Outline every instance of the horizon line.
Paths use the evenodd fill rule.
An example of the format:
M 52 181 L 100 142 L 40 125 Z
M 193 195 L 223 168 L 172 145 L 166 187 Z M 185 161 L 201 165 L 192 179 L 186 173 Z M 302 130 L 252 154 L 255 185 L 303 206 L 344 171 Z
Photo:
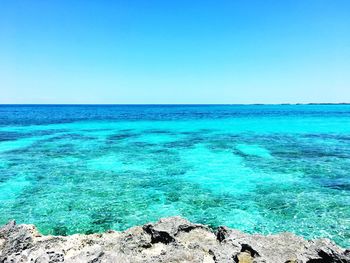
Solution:
M 169 105 L 169 106 L 173 105 L 175 106 L 179 105 L 180 106 L 185 105 L 183 106 L 190 105 L 188 106 L 195 105 L 214 105 L 212 106 L 219 105 L 217 106 L 224 105 L 248 105 L 246 106 L 253 105 L 350 105 L 350 102 L 310 102 L 306 103 L 0 103 L 0 106 L 10 106 L 12 105 L 17 106 L 21 105 L 34 106 L 38 105 L 49 106 L 61 106 L 59 105 L 66 106 L 64 105 L 71 106 L 75 106 L 73 105 L 80 106 L 78 105 L 85 106 L 113 106 L 113 105 L 117 106 L 121 106 L 125 105 L 126 106 L 130 105 L 135 106 L 158 106 L 156 105 L 164 106 Z

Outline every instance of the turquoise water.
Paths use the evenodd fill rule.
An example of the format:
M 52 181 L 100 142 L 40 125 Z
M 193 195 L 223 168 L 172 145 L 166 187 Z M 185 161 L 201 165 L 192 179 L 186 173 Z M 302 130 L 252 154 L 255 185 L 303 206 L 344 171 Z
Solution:
M 109 229 L 121 230 L 171 215 L 181 215 L 195 222 L 208 224 L 212 226 L 225 225 L 252 233 L 271 233 L 290 231 L 308 238 L 329 237 L 342 246 L 350 246 L 350 105 L 345 105 L 207 106 L 42 106 L 1 105 L 0 110 L 0 224 L 6 223 L 10 219 L 15 219 L 20 223 L 34 223 L 44 233 L 63 234 L 100 232 Z

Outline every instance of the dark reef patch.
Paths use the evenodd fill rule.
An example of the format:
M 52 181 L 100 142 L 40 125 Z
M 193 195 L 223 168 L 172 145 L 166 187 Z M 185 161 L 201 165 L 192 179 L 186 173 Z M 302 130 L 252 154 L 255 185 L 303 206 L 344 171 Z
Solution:
M 107 139 L 109 141 L 116 141 L 128 139 L 133 138 L 139 137 L 142 134 L 137 133 L 133 133 L 124 132 L 120 133 L 119 133 L 108 136 Z
M 153 129 L 150 129 L 142 131 L 142 133 L 147 134 L 161 134 L 174 135 L 174 133 L 173 132 L 169 130 Z
M 40 140 L 40 142 L 54 142 L 62 140 L 92 140 L 96 139 L 96 138 L 92 136 L 88 136 L 80 134 L 74 133 L 65 133 L 52 137 L 52 138 Z
M 0 142 L 9 141 L 15 140 L 27 137 L 26 134 L 15 132 L 4 131 L 0 131 Z

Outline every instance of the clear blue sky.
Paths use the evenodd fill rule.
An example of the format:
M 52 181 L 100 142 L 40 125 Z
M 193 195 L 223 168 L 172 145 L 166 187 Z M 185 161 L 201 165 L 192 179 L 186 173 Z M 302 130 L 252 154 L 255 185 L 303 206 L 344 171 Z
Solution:
M 164 1 L 143 0 L 138 1 L 60 0 L 46 1 L 0 0 L 0 103 L 259 103 L 314 102 L 350 102 L 350 0 L 280 0 L 240 1 L 230 0 L 194 1 L 184 0 Z

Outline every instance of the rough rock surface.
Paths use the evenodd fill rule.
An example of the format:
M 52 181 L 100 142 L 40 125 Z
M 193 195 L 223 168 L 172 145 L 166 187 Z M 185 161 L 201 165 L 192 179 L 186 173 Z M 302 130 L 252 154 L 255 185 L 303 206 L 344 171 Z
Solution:
M 244 263 L 263 262 L 270 263 L 327 263 L 334 262 L 339 263 L 350 262 L 350 250 L 343 249 L 326 239 L 321 239 L 309 241 L 289 233 L 265 236 L 247 234 L 221 226 L 214 232 L 206 226 L 192 223 L 180 217 L 163 218 L 159 222 L 131 228 L 123 232 L 109 231 L 102 234 L 95 234 L 87 235 L 77 234 L 69 236 L 49 236 L 41 235 L 33 225 L 17 225 L 13 220 L 0 229 L 0 262 L 31 262 L 35 263 L 50 262 L 87 262 L 91 263 L 106 262 L 194 262 L 217 263 L 221 262 Z

